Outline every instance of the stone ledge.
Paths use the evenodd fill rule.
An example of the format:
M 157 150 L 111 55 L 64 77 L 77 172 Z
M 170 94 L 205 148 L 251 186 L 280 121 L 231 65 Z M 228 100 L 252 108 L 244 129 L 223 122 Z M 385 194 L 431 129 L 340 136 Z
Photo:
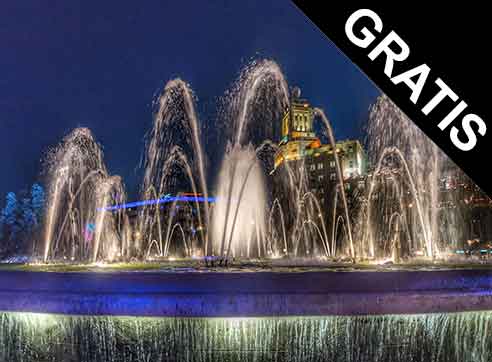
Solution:
M 243 317 L 401 314 L 435 313 L 487 310 L 492 310 L 491 272 L 476 270 L 413 272 L 404 271 L 392 272 L 360 272 L 254 273 L 52 273 L 32 272 L 0 272 L 0 311 L 32 312 L 80 315 L 104 315 L 182 317 Z

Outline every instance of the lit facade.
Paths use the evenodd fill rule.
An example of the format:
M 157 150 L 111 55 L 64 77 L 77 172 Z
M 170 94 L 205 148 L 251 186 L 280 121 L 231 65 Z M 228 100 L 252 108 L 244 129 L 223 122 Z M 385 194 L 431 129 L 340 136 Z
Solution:
M 289 108 L 281 119 L 281 138 L 274 159 L 274 168 L 270 175 L 273 182 L 273 198 L 278 199 L 284 211 L 289 210 L 285 214 L 285 222 L 287 230 L 292 230 L 296 221 L 296 211 L 299 204 L 295 196 L 305 198 L 301 195 L 313 194 L 321 209 L 319 216 L 323 218 L 328 228 L 335 227 L 333 223 L 328 223 L 334 216 L 333 212 L 341 215 L 342 203 L 337 195 L 338 180 L 335 157 L 335 151 L 338 154 L 348 200 L 350 204 L 351 196 L 359 194 L 360 189 L 364 187 L 367 170 L 367 157 L 360 142 L 356 140 L 337 141 L 335 149 L 329 144 L 324 144 L 316 134 L 313 127 L 315 115 L 315 111 L 308 101 L 294 96 Z M 316 252 L 316 243 L 317 235 L 306 239 L 313 244 L 306 246 L 307 250 L 312 250 Z M 348 242 L 337 246 L 339 253 L 346 254 L 350 253 Z M 296 193 L 295 189 L 300 189 L 300 194 Z M 330 236 L 332 230 L 327 230 Z
M 292 100 L 290 109 L 284 115 L 282 121 L 282 133 L 278 151 L 276 152 L 274 162 L 275 170 L 281 166 L 285 162 L 304 161 L 306 171 L 320 182 L 328 180 L 336 180 L 336 173 L 334 151 L 332 145 L 322 144 L 320 140 L 315 133 L 313 128 L 314 110 L 306 100 L 297 98 Z M 363 176 L 367 173 L 367 158 L 362 146 L 358 140 L 347 140 L 336 143 L 336 150 L 340 160 L 343 177 L 346 180 Z

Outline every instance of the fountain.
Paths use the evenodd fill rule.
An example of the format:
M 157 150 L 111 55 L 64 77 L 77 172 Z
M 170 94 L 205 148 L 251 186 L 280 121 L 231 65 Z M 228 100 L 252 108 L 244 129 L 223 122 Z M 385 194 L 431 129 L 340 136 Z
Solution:
M 349 241 L 350 245 L 350 249 L 351 257 L 355 259 L 355 253 L 352 236 L 351 221 L 350 222 L 349 211 L 345 192 L 344 179 L 342 173 L 342 169 L 340 163 L 339 157 L 337 152 L 334 152 L 334 156 L 336 168 L 336 172 L 339 184 L 338 188 L 341 195 L 343 206 L 345 213 L 345 220 L 347 227 Z M 320 109 L 316 109 L 316 113 L 318 113 L 323 121 L 325 127 L 327 132 L 330 143 L 333 149 L 336 150 L 336 143 L 333 131 L 331 125 L 323 111 Z
M 147 136 L 142 166 L 141 201 L 128 204 L 123 179 L 108 172 L 100 146 L 88 128 L 74 129 L 48 156 L 49 199 L 46 214 L 44 238 L 37 243 L 34 260 L 42 260 L 25 266 L 28 270 L 0 270 L 0 286 L 0 359 L 9 361 L 40 360 L 124 361 L 211 360 L 343 360 L 414 361 L 489 360 L 492 352 L 486 331 L 491 328 L 490 313 L 477 311 L 492 309 L 490 286 L 491 271 L 473 266 L 427 270 L 441 267 L 443 251 L 458 247 L 465 215 L 438 207 L 447 200 L 439 193 L 446 158 L 385 95 L 380 96 L 370 110 L 367 131 L 367 145 L 372 167 L 367 175 L 346 176 L 346 154 L 334 137 L 332 125 L 321 108 L 311 108 L 296 88 L 290 90 L 279 66 L 269 59 L 247 65 L 224 99 L 217 121 L 225 146 L 217 144 L 219 160 L 206 150 L 206 135 L 195 108 L 196 100 L 190 85 L 179 79 L 170 80 L 156 99 L 152 128 Z M 310 173 L 324 165 L 285 158 L 281 169 L 274 158 L 290 140 L 285 135 L 280 141 L 274 125 L 281 118 L 292 121 L 294 103 L 302 108 L 304 125 L 294 140 L 308 145 L 301 152 L 333 156 L 331 179 L 317 178 L 332 185 L 332 194 L 324 195 L 314 188 Z M 305 125 L 313 119 L 319 120 L 329 142 L 325 146 Z M 214 176 L 210 164 L 221 165 Z
M 372 166 L 363 188 L 348 189 L 332 126 L 322 109 L 313 108 L 313 116 L 321 121 L 334 157 L 334 191 L 328 204 L 313 190 L 305 161 L 295 164 L 286 162 L 278 186 L 272 186 L 272 152 L 279 153 L 279 146 L 270 139 L 277 139 L 275 127 L 265 117 L 279 118 L 301 94 L 297 88 L 289 92 L 287 83 L 278 65 L 270 60 L 254 61 L 247 66 L 223 99 L 218 121 L 225 125 L 217 128 L 228 141 L 216 177 L 208 173 L 209 155 L 203 147 L 204 141 L 191 87 L 179 78 L 169 81 L 156 99 L 153 126 L 146 139 L 141 192 L 144 202 L 137 214 L 137 221 L 132 221 L 123 206 L 126 198 L 122 179 L 108 174 L 101 150 L 88 129 L 76 129 L 48 156 L 50 193 L 44 238 L 41 255 L 43 261 L 85 261 L 169 258 L 171 249 L 186 257 L 213 255 L 223 258 L 322 257 L 330 260 L 349 257 L 352 261 L 422 258 L 435 261 L 446 250 L 459 247 L 462 234 L 453 222 L 464 219 L 465 215 L 440 209 L 441 197 L 439 190 L 447 157 L 385 96 L 381 95 L 370 109 L 367 130 L 367 146 Z M 192 191 L 187 206 L 181 208 L 177 198 L 173 203 L 165 201 L 171 195 L 183 195 L 183 190 Z M 209 184 L 214 184 L 215 208 L 211 213 Z M 282 201 L 273 192 L 278 187 L 285 196 Z M 186 209 L 187 215 L 178 217 Z
M 252 146 L 243 147 L 237 144 L 226 153 L 219 176 L 216 194 L 217 200 L 214 211 L 211 234 L 214 241 L 214 254 L 226 257 L 231 256 L 249 258 L 254 256 L 259 257 L 264 256 L 266 251 L 264 245 L 266 229 L 265 223 L 267 202 L 262 171 L 256 156 L 256 153 Z
M 144 198 L 148 195 L 150 189 L 154 190 L 156 198 L 161 197 L 169 192 L 175 179 L 173 167 L 177 165 L 180 169 L 185 171 L 194 192 L 198 191 L 195 184 L 199 184 L 205 198 L 204 217 L 201 216 L 199 207 L 199 226 L 207 227 L 209 220 L 208 190 L 205 175 L 205 161 L 201 143 L 199 123 L 195 110 L 192 92 L 189 86 L 180 79 L 174 79 L 167 83 L 157 102 L 157 111 L 154 117 L 154 125 L 148 140 L 145 163 L 145 171 L 142 189 Z M 149 235 L 153 232 L 148 229 L 149 221 L 149 213 L 143 213 L 139 223 L 140 233 Z M 193 179 L 191 162 L 198 172 L 198 182 Z M 162 252 L 162 231 L 159 226 L 158 233 Z M 208 238 L 204 237 L 204 251 L 208 250 Z M 156 213 L 157 222 L 160 223 L 160 216 Z M 191 155 L 189 159 L 186 154 Z
M 120 178 L 109 176 L 103 161 L 101 149 L 88 129 L 80 128 L 70 133 L 58 148 L 52 151 L 48 160 L 50 169 L 49 176 L 51 185 L 48 205 L 43 257 L 45 262 L 50 258 L 61 258 L 65 260 L 89 260 L 96 261 L 102 236 L 107 240 L 105 254 L 106 258 L 113 259 L 115 255 L 110 249 L 116 253 L 120 253 L 124 217 L 120 212 L 108 215 L 104 210 L 105 206 L 112 203 L 123 203 L 126 198 Z
M 368 150 L 375 166 L 368 189 L 367 202 L 367 210 L 364 223 L 362 253 L 367 256 L 376 257 L 377 238 L 374 234 L 379 226 L 386 225 L 384 219 L 389 218 L 394 211 L 399 212 L 406 228 L 412 230 L 411 239 L 405 241 L 409 244 L 407 249 L 411 253 L 420 252 L 433 259 L 440 253 L 437 241 L 439 219 L 438 214 L 438 194 L 442 160 L 446 157 L 440 151 L 387 97 L 382 95 L 371 108 L 368 126 Z M 395 191 L 399 196 L 395 203 L 394 195 Z M 376 212 L 374 205 L 379 202 Z M 379 192 L 374 192 L 377 187 Z
M 274 131 L 274 124 L 268 120 L 278 118 L 287 106 L 289 102 L 289 92 L 287 83 L 280 68 L 274 61 L 268 60 L 254 61 L 244 68 L 235 84 L 224 101 L 228 103 L 226 107 L 225 122 L 229 122 L 233 119 L 232 126 L 232 144 L 243 144 L 248 133 L 248 127 L 256 121 L 255 130 L 262 130 L 262 138 L 259 144 L 265 139 L 273 139 Z M 267 120 L 258 120 L 262 116 L 266 116 Z M 250 139 L 255 137 L 250 133 Z
M 488 332 L 492 326 L 492 314 L 487 313 L 465 313 L 453 315 L 397 316 L 325 317 L 318 318 L 302 317 L 274 318 L 167 318 L 153 319 L 147 318 L 58 316 L 8 313 L 0 315 L 0 359 L 13 362 L 35 360 L 61 360 L 125 362 L 156 361 L 238 361 L 265 360 L 295 362 L 316 361 L 352 362 L 361 361 L 380 361 L 405 362 L 409 361 L 464 362 L 488 361 L 492 356 Z M 22 348 L 16 343 L 22 339 Z

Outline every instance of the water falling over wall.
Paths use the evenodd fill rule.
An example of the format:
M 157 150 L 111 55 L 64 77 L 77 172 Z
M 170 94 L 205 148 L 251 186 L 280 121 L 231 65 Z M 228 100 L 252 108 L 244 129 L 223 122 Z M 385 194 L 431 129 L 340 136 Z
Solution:
M 0 360 L 13 362 L 30 360 L 95 362 L 100 361 L 116 362 L 149 361 L 248 361 L 257 360 L 302 362 L 309 361 L 322 361 L 435 362 L 466 362 L 489 361 L 492 357 L 492 348 L 489 332 L 492 327 L 492 315 L 488 312 L 472 313 L 361 317 L 216 318 L 212 319 L 96 317 L 70 317 L 44 314 L 14 313 L 0 313 Z

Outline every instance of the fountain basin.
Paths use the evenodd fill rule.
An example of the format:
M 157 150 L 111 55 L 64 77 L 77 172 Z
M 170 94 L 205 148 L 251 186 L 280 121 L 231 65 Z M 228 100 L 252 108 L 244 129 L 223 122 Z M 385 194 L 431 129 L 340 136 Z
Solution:
M 33 312 L 78 315 L 104 315 L 182 317 L 239 317 L 405 314 L 492 310 L 492 270 L 439 270 L 435 271 L 387 271 L 383 272 L 365 271 L 341 272 L 324 271 L 296 272 L 95 272 L 70 273 L 17 271 L 0 271 L 0 311 Z

